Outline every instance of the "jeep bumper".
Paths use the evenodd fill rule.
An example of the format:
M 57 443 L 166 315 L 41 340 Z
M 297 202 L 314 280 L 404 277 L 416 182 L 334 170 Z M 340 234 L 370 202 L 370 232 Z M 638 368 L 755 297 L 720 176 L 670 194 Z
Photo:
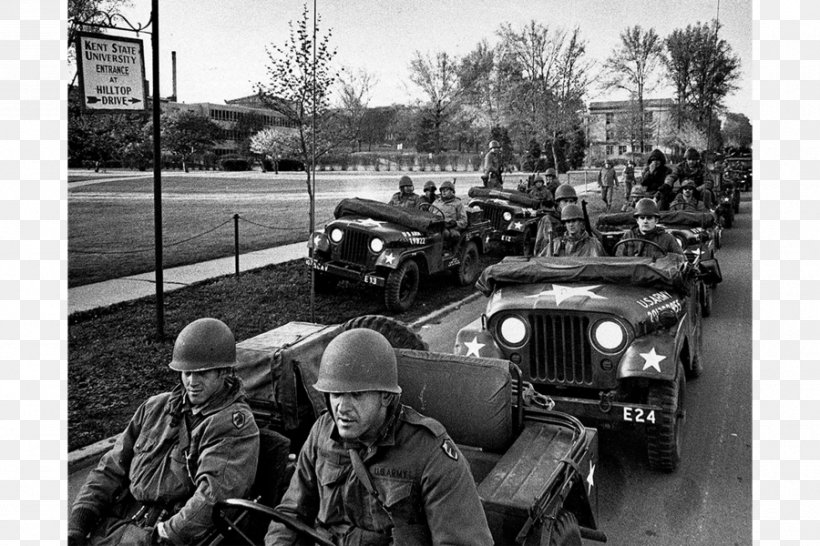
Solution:
M 551 400 L 555 403 L 554 410 L 574 415 L 583 421 L 593 421 L 597 423 L 624 423 L 634 425 L 640 425 L 653 424 L 659 421 L 660 415 L 665 412 L 674 413 L 664 409 L 660 406 L 655 406 L 644 404 L 636 404 L 605 400 L 598 400 L 582 398 L 562 397 L 550 396 Z
M 385 278 L 375 274 L 361 271 L 357 269 L 339 264 L 324 262 L 308 257 L 305 263 L 314 270 L 345 279 L 360 282 L 374 286 L 383 287 L 385 283 Z

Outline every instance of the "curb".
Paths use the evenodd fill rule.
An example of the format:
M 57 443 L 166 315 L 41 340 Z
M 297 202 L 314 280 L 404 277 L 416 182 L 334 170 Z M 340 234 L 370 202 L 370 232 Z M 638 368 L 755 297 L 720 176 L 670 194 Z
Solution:
M 119 434 L 109 438 L 101 440 L 95 443 L 68 453 L 68 470 L 69 474 L 89 465 L 92 460 L 98 460 L 102 455 L 113 447 L 120 435 Z M 481 297 L 481 293 L 477 292 L 430 313 L 409 324 L 412 329 L 419 329 L 423 326 L 438 319 L 442 316 L 447 314 Z

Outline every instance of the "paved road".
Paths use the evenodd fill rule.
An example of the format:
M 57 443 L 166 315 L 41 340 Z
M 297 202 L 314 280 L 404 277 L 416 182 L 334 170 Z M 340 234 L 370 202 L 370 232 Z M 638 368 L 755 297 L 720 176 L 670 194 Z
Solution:
M 620 429 L 601 431 L 600 443 L 601 463 L 595 479 L 599 486 L 599 521 L 611 544 L 636 546 L 731 545 L 752 544 L 752 407 L 751 222 L 750 194 L 746 194 L 734 228 L 724 232 L 724 245 L 718 255 L 724 279 L 714 294 L 712 316 L 704 320 L 704 372 L 701 377 L 688 383 L 686 394 L 687 417 L 680 469 L 673 475 L 653 473 L 647 467 L 644 441 L 641 434 Z M 422 327 L 421 334 L 432 350 L 450 352 L 458 330 L 479 316 L 487 301 L 482 297 L 436 323 Z

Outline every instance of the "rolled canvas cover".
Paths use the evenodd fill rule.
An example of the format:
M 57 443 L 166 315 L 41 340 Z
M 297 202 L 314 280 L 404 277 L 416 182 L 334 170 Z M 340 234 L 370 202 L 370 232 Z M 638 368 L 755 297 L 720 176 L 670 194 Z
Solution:
M 360 216 L 377 220 L 395 223 L 410 229 L 427 233 L 434 231 L 441 231 L 444 221 L 441 215 L 418 209 L 407 209 L 394 206 L 373 200 L 357 198 L 348 198 L 339 202 L 334 211 L 334 217 L 338 219 L 346 216 Z
M 521 192 L 508 190 L 497 190 L 479 187 L 471 187 L 468 191 L 468 196 L 474 198 L 490 198 L 503 199 L 523 207 L 536 208 L 540 207 L 540 200 L 534 199 Z

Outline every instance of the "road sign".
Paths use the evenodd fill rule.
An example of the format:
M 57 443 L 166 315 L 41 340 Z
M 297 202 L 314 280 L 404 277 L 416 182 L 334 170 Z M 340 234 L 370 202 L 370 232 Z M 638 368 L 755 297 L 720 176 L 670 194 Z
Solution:
M 80 33 L 77 42 L 77 54 L 79 78 L 83 109 L 87 111 L 114 112 L 140 111 L 147 109 L 146 100 L 143 42 L 139 39 L 126 38 L 90 33 Z

